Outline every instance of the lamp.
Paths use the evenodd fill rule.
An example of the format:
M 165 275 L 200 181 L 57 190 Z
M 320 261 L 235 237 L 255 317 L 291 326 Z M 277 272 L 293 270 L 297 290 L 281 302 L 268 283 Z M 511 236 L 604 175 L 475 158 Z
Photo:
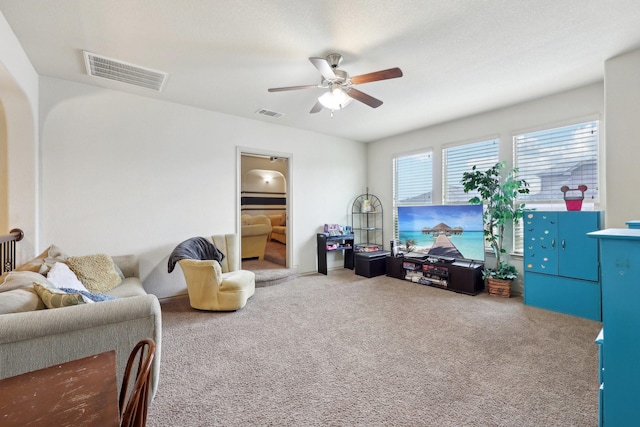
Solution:
M 350 104 L 353 100 L 353 98 L 349 97 L 345 91 L 338 85 L 331 85 L 328 91 L 318 98 L 318 101 L 326 108 L 332 110 L 338 110 L 343 108 Z

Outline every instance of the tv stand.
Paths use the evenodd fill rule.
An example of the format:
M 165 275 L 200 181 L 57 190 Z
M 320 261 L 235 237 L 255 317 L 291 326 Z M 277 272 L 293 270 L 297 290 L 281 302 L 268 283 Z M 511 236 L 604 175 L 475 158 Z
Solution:
M 484 264 L 469 260 L 441 260 L 427 257 L 422 259 L 416 258 L 387 256 L 386 261 L 386 270 L 388 276 L 409 281 L 416 283 L 435 287 L 469 295 L 476 295 L 484 289 L 484 282 L 482 278 L 482 272 Z

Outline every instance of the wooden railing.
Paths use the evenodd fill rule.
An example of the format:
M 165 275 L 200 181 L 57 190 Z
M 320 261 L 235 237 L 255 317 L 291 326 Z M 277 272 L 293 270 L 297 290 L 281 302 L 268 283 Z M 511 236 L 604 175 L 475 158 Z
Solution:
M 16 256 L 16 242 L 20 241 L 24 236 L 23 230 L 17 229 L 12 229 L 9 234 L 0 236 L 0 274 L 11 271 L 15 268 Z

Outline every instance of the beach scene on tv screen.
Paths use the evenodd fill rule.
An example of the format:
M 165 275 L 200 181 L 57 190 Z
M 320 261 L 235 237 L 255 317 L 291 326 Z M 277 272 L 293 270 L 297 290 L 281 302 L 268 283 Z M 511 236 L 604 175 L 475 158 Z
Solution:
M 416 242 L 413 251 L 436 257 L 476 260 L 484 260 L 484 240 L 482 210 L 482 205 L 430 205 L 428 206 L 404 206 L 398 207 L 398 217 L 399 247 L 406 247 L 407 239 Z

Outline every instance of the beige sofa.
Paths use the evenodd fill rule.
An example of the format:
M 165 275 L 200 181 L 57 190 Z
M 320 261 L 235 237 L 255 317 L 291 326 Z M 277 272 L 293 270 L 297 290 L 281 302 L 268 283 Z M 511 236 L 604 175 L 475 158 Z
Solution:
M 256 215 L 254 216 L 246 214 L 241 215 L 241 259 L 258 258 L 263 261 L 267 241 L 272 230 L 271 221 L 266 215 Z
M 111 350 L 116 352 L 118 387 L 120 387 L 128 357 L 137 342 L 145 338 L 152 338 L 157 346 L 152 368 L 150 396 L 151 400 L 157 391 L 160 371 L 161 327 L 161 308 L 157 297 L 146 293 L 138 276 L 138 265 L 134 256 L 111 257 L 121 271 L 124 278 L 119 285 L 105 293 L 118 299 L 66 307 L 47 309 L 32 288 L 21 288 L 0 292 L 0 306 L 4 314 L 0 314 L 0 378 L 5 378 Z M 15 271 L 7 274 L 25 278 L 40 275 L 32 271 Z
M 277 241 L 281 243 L 286 244 L 287 225 L 286 220 L 286 212 L 281 214 L 269 215 L 272 227 L 272 231 L 270 239 Z

